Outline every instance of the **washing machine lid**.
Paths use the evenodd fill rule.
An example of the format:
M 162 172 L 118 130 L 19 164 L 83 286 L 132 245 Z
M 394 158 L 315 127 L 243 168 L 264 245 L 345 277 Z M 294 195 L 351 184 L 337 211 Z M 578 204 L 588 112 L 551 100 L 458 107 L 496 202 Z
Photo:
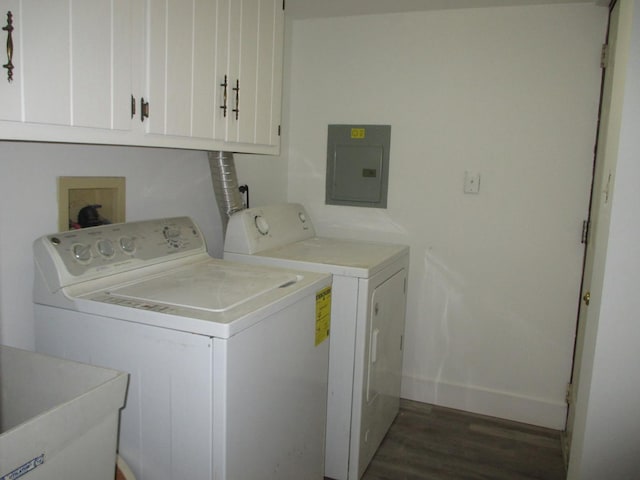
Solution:
M 363 278 L 368 278 L 384 268 L 409 252 L 408 246 L 403 245 L 356 241 L 324 237 L 315 237 L 296 242 L 280 247 L 260 252 L 253 255 L 274 260 L 268 264 L 289 268 L 295 268 L 326 273 Z
M 211 312 L 225 312 L 246 303 L 254 302 L 256 309 L 265 302 L 259 300 L 261 296 L 297 282 L 300 278 L 295 273 L 213 260 L 208 262 L 171 270 L 159 276 L 145 279 L 122 286 L 109 289 L 108 295 L 121 299 L 128 299 L 135 303 L 146 302 Z

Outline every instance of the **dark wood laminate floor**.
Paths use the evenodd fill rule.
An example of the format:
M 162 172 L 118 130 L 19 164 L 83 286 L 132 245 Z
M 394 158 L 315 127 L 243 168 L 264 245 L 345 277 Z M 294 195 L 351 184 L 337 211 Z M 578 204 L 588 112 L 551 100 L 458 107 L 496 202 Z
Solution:
M 364 475 L 362 480 L 465 480 L 471 479 L 520 480 L 538 479 L 545 480 L 561 480 L 566 477 L 561 447 L 560 432 L 533 426 L 406 400 L 402 400 L 399 414 Z

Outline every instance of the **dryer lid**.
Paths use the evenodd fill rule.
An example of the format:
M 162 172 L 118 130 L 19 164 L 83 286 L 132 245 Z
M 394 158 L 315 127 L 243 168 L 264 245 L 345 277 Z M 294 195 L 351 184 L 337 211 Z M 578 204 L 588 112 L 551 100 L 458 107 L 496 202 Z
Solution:
M 362 278 L 369 278 L 388 265 L 408 254 L 408 247 L 404 245 L 378 243 L 322 237 L 316 237 L 254 254 L 255 257 L 261 257 L 273 259 L 275 263 L 282 267 L 315 271 Z

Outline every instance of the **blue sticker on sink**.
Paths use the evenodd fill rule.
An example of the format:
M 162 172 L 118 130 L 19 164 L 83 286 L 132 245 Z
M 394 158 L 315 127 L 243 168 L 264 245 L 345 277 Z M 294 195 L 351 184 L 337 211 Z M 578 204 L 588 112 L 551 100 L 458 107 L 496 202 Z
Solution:
M 33 470 L 44 463 L 44 457 L 45 457 L 44 453 L 39 456 L 27 462 L 21 466 L 6 474 L 1 477 L 0 476 L 0 480 L 14 480 L 19 478 Z

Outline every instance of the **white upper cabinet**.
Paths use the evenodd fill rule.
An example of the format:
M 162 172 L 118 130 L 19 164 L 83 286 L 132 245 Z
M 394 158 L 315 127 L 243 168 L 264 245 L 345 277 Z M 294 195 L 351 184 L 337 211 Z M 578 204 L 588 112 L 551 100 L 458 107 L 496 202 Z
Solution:
M 13 20 L 13 81 L 9 83 L 5 75 L 0 81 L 1 118 L 33 124 L 57 125 L 111 129 L 128 129 L 130 124 L 131 66 L 131 15 L 129 2 L 125 0 L 84 0 L 78 3 L 67 0 L 0 0 L 0 12 L 5 17 L 10 10 Z M 9 33 L 3 29 L 4 41 Z
M 149 102 L 149 118 L 144 120 L 146 133 L 191 138 L 204 148 L 252 152 L 275 153 L 279 146 L 278 128 L 280 120 L 281 82 L 284 13 L 281 0 L 148 0 L 146 13 L 149 30 L 146 40 L 146 98 Z M 176 141 L 183 145 L 184 138 Z
M 14 139 L 158 146 L 257 153 L 278 153 L 279 136 L 284 16 L 282 0 L 0 0 L 0 45 L 0 65 L 13 64 L 11 83 L 8 68 L 0 68 L 0 139 Z M 7 12 L 11 14 L 12 25 L 8 25 Z

